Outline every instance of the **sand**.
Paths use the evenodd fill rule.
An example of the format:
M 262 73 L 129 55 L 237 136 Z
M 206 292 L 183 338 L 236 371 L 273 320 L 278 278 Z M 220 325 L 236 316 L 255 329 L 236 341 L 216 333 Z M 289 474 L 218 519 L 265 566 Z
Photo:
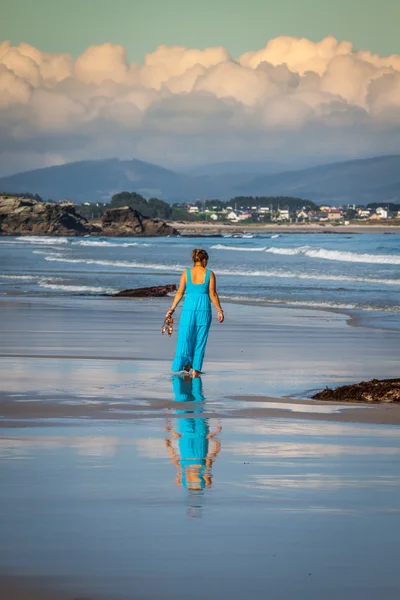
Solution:
M 223 594 L 232 600 L 303 597 L 309 600 L 376 600 L 398 600 L 400 576 L 392 564 L 400 549 L 398 532 L 399 502 L 400 415 L 398 406 L 354 406 L 308 400 L 312 389 L 398 374 L 399 332 L 375 327 L 351 326 L 346 315 L 322 311 L 255 306 L 225 305 L 226 323 L 213 323 L 202 380 L 171 379 L 170 366 L 176 338 L 161 337 L 161 325 L 168 300 L 115 300 L 108 298 L 60 298 L 0 300 L 0 513 L 3 517 L 0 557 L 0 597 L 26 600 L 79 598 L 184 600 L 217 599 Z
M 312 233 L 361 234 L 365 233 L 380 234 L 400 234 L 400 228 L 399 224 L 387 224 L 383 223 L 375 224 L 367 224 L 335 225 L 327 223 L 323 225 L 315 224 L 256 224 L 250 225 L 246 224 L 234 223 L 227 224 L 212 222 L 203 222 L 199 223 L 185 222 L 171 222 L 170 224 L 182 234 L 201 234 L 258 233 L 262 234 L 275 233 Z

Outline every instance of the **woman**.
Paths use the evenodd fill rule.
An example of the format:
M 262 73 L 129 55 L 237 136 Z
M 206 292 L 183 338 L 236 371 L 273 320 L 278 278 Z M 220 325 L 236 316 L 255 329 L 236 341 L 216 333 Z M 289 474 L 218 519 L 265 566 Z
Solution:
M 192 377 L 198 377 L 201 372 L 211 319 L 211 301 L 218 310 L 218 320 L 221 324 L 224 320 L 224 315 L 216 289 L 216 279 L 214 273 L 206 268 L 208 263 L 208 253 L 202 249 L 195 249 L 192 253 L 193 268 L 184 271 L 180 279 L 180 285 L 171 307 L 166 316 L 171 316 L 186 291 L 186 295 L 179 325 L 178 338 L 175 357 L 172 366 L 172 371 L 192 371 Z

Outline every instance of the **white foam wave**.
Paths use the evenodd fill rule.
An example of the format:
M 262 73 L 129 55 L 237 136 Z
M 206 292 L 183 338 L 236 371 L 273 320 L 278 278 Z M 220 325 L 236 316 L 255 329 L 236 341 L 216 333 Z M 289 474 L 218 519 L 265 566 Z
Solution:
M 211 249 L 218 250 L 229 250 L 233 251 L 252 252 L 265 252 L 267 248 L 268 247 L 258 247 L 254 248 L 234 246 L 230 246 L 222 244 L 217 244 L 212 246 L 211 245 Z
M 1 273 L 0 278 L 4 279 L 21 280 L 33 280 L 37 279 L 37 276 L 21 275 L 10 275 L 2 274 Z
M 112 293 L 118 290 L 110 288 L 105 288 L 94 286 L 88 286 L 70 285 L 59 283 L 52 283 L 53 279 L 43 280 L 39 282 L 39 286 L 45 289 L 49 289 L 57 291 L 63 291 L 73 293 L 90 293 L 97 294 Z
M 271 247 L 266 249 L 266 252 L 275 254 L 284 255 L 291 255 L 306 254 L 307 250 L 311 247 L 307 246 L 303 246 L 305 247 L 291 248 L 279 248 Z
M 68 258 L 58 255 L 52 254 L 45 256 L 45 260 L 57 262 L 77 264 L 83 264 L 105 266 L 111 266 L 125 268 L 135 268 L 152 270 L 156 270 L 178 272 L 182 271 L 185 267 L 181 265 L 166 265 L 149 263 L 149 264 L 132 261 L 118 260 L 114 261 L 108 260 L 86 259 L 78 259 Z
M 389 279 L 361 277 L 354 276 L 317 274 L 311 273 L 297 273 L 288 271 L 266 270 L 232 270 L 216 268 L 214 272 L 218 275 L 253 277 L 301 279 L 308 280 L 325 281 L 346 282 L 363 283 L 379 285 L 400 285 L 400 279 Z M 119 261 L 88 259 L 79 259 L 67 258 L 58 254 L 48 254 L 43 252 L 37 251 L 37 253 L 46 254 L 45 260 L 66 263 L 94 265 L 114 267 L 152 270 L 174 272 L 182 272 L 186 267 L 183 265 L 175 264 L 169 265 L 158 263 L 144 263 L 136 261 Z
M 400 306 L 380 306 L 366 305 L 354 303 L 341 303 L 306 300 L 302 301 L 271 299 L 250 296 L 228 295 L 220 295 L 220 299 L 228 301 L 247 302 L 268 305 L 272 305 L 289 306 L 305 308 L 315 308 L 335 310 L 358 310 L 382 312 L 399 313 L 400 311 Z
M 322 249 L 310 249 L 305 252 L 306 255 L 313 258 L 321 258 L 329 260 L 360 263 L 385 264 L 394 264 L 392 265 L 400 264 L 400 255 L 382 255 L 364 254 L 342 251 L 334 251 Z
M 69 243 L 69 239 L 65 237 L 57 237 L 35 236 L 21 236 L 15 239 L 19 242 L 23 242 L 33 244 L 53 245 L 58 244 L 65 244 Z
M 297 255 L 301 254 L 312 258 L 316 258 L 334 261 L 350 262 L 357 263 L 386 264 L 400 264 L 400 256 L 398 255 L 361 254 L 348 251 L 330 250 L 319 248 L 314 248 L 310 246 L 302 246 L 295 248 L 275 248 L 273 247 L 267 248 L 266 252 L 281 255 Z
M 91 247 L 133 247 L 135 246 L 148 247 L 153 245 L 148 243 L 132 242 L 125 242 L 121 243 L 104 241 L 100 240 L 84 240 L 80 241 L 72 241 L 72 245 L 86 246 Z
M 311 246 L 302 246 L 293 248 L 271 247 L 266 247 L 248 248 L 240 246 L 235 246 L 220 244 L 212 246 L 212 249 L 219 250 L 265 252 L 278 255 L 291 256 L 304 255 L 310 258 L 316 258 L 334 261 L 350 262 L 357 263 L 386 264 L 391 264 L 395 265 L 400 264 L 400 255 L 386 255 L 362 253 L 356 253 L 348 251 L 330 250 L 322 248 L 314 248 Z

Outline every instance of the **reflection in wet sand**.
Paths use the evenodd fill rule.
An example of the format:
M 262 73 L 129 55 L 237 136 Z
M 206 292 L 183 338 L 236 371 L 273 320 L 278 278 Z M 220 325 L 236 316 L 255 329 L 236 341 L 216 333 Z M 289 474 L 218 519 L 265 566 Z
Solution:
M 175 481 L 177 485 L 186 488 L 192 495 L 212 486 L 212 466 L 221 449 L 220 443 L 216 436 L 222 430 L 219 425 L 214 432 L 210 432 L 209 419 L 198 416 L 187 417 L 179 416 L 174 424 L 168 419 L 165 428 L 168 433 L 165 443 L 173 463 L 177 469 L 177 473 Z M 173 411 L 177 415 L 200 415 L 204 409 L 203 405 L 204 399 L 201 378 L 183 377 L 175 374 L 172 378 L 172 386 L 175 401 L 180 402 L 192 403 L 193 407 Z

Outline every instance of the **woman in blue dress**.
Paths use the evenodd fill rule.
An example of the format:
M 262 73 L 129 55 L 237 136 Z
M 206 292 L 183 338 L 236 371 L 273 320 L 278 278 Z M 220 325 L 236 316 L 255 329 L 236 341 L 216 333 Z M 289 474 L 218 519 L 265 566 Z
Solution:
M 216 281 L 215 274 L 207 269 L 208 255 L 204 249 L 196 249 L 192 251 L 193 268 L 185 270 L 181 275 L 179 288 L 167 316 L 171 316 L 186 291 L 184 303 L 179 324 L 178 337 L 175 356 L 172 366 L 172 371 L 192 371 L 192 377 L 198 377 L 201 372 L 209 330 L 211 323 L 211 301 L 215 306 L 218 312 L 218 320 L 221 324 L 224 320 L 224 315 L 216 289 Z

